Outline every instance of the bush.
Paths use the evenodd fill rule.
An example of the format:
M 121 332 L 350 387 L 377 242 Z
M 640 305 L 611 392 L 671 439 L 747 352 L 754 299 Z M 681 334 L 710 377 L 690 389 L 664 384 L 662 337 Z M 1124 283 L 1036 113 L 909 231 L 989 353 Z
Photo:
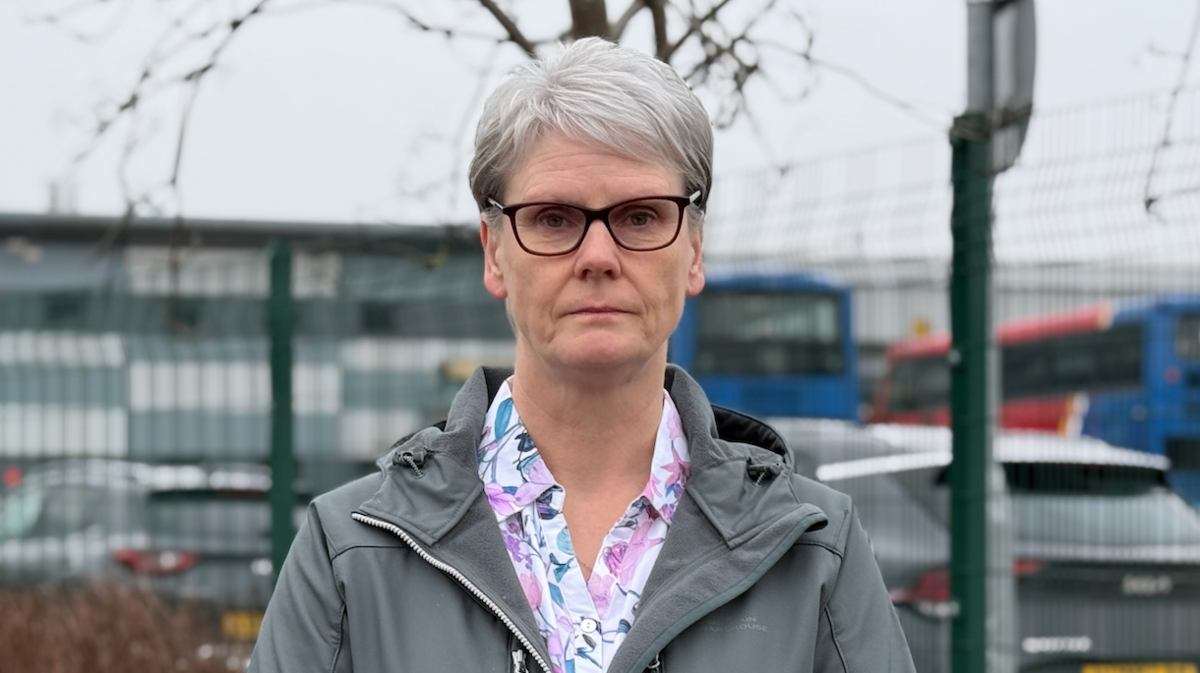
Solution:
M 0 592 L 0 656 L 4 670 L 26 673 L 227 673 L 231 669 L 243 670 L 248 645 L 239 653 L 217 643 L 214 628 L 201 610 L 192 607 L 168 605 L 147 591 L 127 586 L 96 585 L 83 589 L 71 590 L 47 588 Z

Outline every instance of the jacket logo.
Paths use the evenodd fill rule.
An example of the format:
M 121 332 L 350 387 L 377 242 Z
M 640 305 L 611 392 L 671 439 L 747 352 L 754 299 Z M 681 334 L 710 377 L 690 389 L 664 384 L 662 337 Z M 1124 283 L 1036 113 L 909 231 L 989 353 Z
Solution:
M 769 633 L 769 628 L 765 625 L 758 622 L 757 618 L 752 616 L 748 616 L 732 623 L 724 623 L 720 620 L 714 619 L 710 619 L 702 623 L 701 630 L 709 632 L 742 631 L 756 631 L 765 633 Z

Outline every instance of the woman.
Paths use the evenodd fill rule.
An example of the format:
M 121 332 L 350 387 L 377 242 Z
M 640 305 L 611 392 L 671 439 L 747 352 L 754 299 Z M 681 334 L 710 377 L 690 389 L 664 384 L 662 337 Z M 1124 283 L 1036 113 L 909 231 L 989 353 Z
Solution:
M 634 51 L 588 38 L 523 67 L 489 97 L 479 124 L 469 182 L 480 208 L 485 287 L 507 306 L 518 344 L 513 371 L 480 369 L 457 395 L 446 423 L 401 441 L 380 462 L 381 474 L 355 482 L 315 500 L 279 578 L 253 659 L 251 671 L 730 671 L 911 671 L 911 658 L 867 542 L 846 497 L 791 473 L 789 452 L 773 431 L 748 418 L 713 409 L 687 373 L 667 365 L 667 342 L 686 300 L 705 285 L 701 251 L 703 211 L 711 179 L 712 130 L 702 105 L 669 66 Z

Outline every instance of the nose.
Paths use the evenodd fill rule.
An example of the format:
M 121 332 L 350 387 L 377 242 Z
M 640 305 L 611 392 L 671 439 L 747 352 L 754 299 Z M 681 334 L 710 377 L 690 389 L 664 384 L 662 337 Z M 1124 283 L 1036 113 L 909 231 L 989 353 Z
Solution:
M 591 222 L 577 251 L 575 269 L 577 275 L 584 276 L 591 274 L 599 274 L 615 276 L 620 274 L 620 249 L 616 242 L 602 220 L 596 219 Z

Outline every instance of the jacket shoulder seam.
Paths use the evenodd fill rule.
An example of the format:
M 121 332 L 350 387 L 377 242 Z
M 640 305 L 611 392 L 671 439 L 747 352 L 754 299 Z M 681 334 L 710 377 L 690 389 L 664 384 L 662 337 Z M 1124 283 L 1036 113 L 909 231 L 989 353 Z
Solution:
M 820 547 L 828 551 L 836 556 L 840 559 L 843 558 L 843 551 L 839 549 L 835 546 L 825 542 L 816 540 L 808 540 L 802 539 L 793 544 L 796 546 L 811 546 Z
M 328 669 L 329 673 L 335 673 L 342 653 L 345 631 L 344 626 L 347 614 L 347 609 L 344 599 L 342 603 L 338 621 L 338 626 L 336 630 L 336 641 L 331 661 Z
M 829 603 L 841 580 L 842 563 L 845 559 L 845 551 L 848 535 L 847 523 L 853 520 L 853 508 L 851 507 L 843 511 L 843 516 L 836 538 L 838 545 L 831 545 L 817 541 L 813 542 L 828 549 L 839 559 L 833 585 L 821 607 L 830 618 L 832 630 L 832 616 L 828 609 Z
M 337 565 L 334 561 L 343 553 L 339 551 L 330 556 L 330 570 L 333 576 L 335 590 L 337 591 L 340 600 L 341 608 L 338 616 L 337 625 L 334 631 L 334 646 L 330 663 L 328 669 L 330 673 L 335 673 L 342 653 L 345 636 L 345 626 L 347 615 L 347 607 L 344 593 L 341 588 L 343 584 Z M 331 541 L 326 534 L 327 545 Z
M 842 670 L 847 672 L 849 671 L 843 649 L 838 638 L 837 631 L 833 617 L 827 604 L 823 609 L 825 617 L 829 624 L 831 639 L 842 666 Z

